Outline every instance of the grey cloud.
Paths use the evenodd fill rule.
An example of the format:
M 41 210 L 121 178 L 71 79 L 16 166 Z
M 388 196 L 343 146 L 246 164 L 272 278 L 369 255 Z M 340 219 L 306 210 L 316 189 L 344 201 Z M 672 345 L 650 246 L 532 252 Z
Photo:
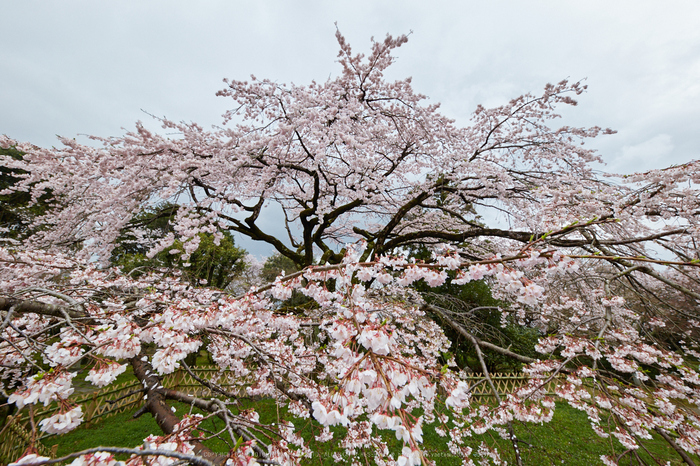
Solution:
M 338 72 L 334 21 L 357 51 L 369 50 L 369 37 L 413 32 L 408 44 L 401 48 L 391 78 L 414 77 L 414 88 L 443 105 L 443 112 L 465 125 L 476 104 L 497 105 L 525 92 L 538 93 L 547 82 L 585 78 L 590 91 L 581 97 L 579 108 L 564 111 L 564 124 L 612 127 L 619 133 L 592 143 L 616 171 L 630 172 L 639 167 L 631 154 L 662 152 L 667 163 L 681 163 L 697 157 L 700 111 L 700 4 L 693 1 L 608 1 L 570 2 L 497 0 L 488 2 L 454 1 L 287 1 L 143 1 L 97 2 L 66 0 L 58 2 L 0 0 L 3 30 L 0 40 L 0 133 L 45 146 L 56 145 L 55 134 L 71 137 L 82 133 L 106 136 L 120 134 L 137 120 L 149 120 L 141 109 L 156 115 L 208 125 L 217 124 L 229 103 L 215 96 L 223 78 L 245 79 L 251 74 L 284 82 L 306 83 L 313 79 L 321 81 Z

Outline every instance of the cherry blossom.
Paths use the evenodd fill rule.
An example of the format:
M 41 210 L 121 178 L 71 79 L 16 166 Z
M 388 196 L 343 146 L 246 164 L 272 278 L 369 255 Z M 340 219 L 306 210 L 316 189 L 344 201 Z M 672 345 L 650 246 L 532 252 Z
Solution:
M 657 434 L 678 457 L 700 453 L 700 403 L 698 285 L 700 281 L 699 162 L 622 177 L 598 174 L 594 165 L 601 157 L 581 144 L 609 130 L 554 125 L 561 105 L 574 105 L 586 86 L 566 80 L 491 109 L 478 106 L 468 126 L 460 127 L 414 89 L 409 79 L 391 82 L 384 76 L 406 36 L 374 41 L 368 55 L 356 54 L 338 32 L 340 75 L 321 83 L 286 85 L 264 79 L 230 80 L 219 94 L 233 102 L 222 126 L 207 130 L 196 124 L 159 120 L 167 134 L 154 133 L 141 124 L 120 138 L 92 137 L 93 146 L 61 137 L 62 148 L 45 149 L 0 136 L 0 147 L 15 147 L 25 154 L 21 160 L 0 156 L 2 168 L 16 170 L 18 181 L 0 193 L 29 192 L 34 203 L 44 194 L 51 196 L 51 208 L 27 222 L 33 233 L 20 241 L 0 243 L 0 381 L 9 401 L 25 414 L 31 405 L 57 403 L 58 412 L 38 423 L 43 432 L 61 434 L 80 425 L 83 409 L 70 403 L 78 364 L 89 368 L 86 380 L 99 387 L 110 386 L 129 365 L 143 393 L 139 412 L 152 413 L 160 429 L 131 451 L 126 464 L 165 464 L 213 457 L 195 433 L 203 417 L 172 412 L 169 402 L 183 402 L 221 420 L 226 428 L 215 434 L 232 446 L 218 464 L 297 464 L 314 454 L 297 429 L 311 422 L 318 442 L 335 441 L 343 450 L 338 460 L 407 465 L 433 464 L 423 452 L 423 440 L 430 431 L 444 437 L 450 452 L 465 458 L 464 464 L 522 462 L 513 423 L 550 423 L 558 400 L 584 412 L 593 431 L 623 449 L 636 450 Z M 173 271 L 152 270 L 133 277 L 109 265 L 110 254 L 122 233 L 143 241 L 151 256 L 165 250 L 187 262 L 200 245 L 201 232 L 220 237 L 223 229 L 266 242 L 300 269 L 266 284 L 254 277 L 236 289 L 219 290 L 184 281 Z M 539 335 L 534 353 L 520 352 L 483 332 L 475 317 L 481 308 L 464 302 L 453 308 L 432 297 L 475 281 L 483 282 L 499 305 L 487 306 L 506 325 Z M 186 356 L 205 350 L 220 370 L 210 379 L 198 381 L 212 396 L 203 397 L 163 386 L 163 374 L 190 370 Z M 139 211 L 162 202 L 178 203 L 169 234 L 148 240 L 135 218 Z M 523 383 L 506 394 L 497 391 L 485 360 L 494 353 L 522 367 Z M 460 351 L 447 332 L 472 348 L 494 402 L 483 403 L 473 394 L 477 386 L 451 352 Z M 236 400 L 266 398 L 286 407 L 275 424 L 263 424 L 255 408 L 237 409 Z M 473 450 L 469 437 L 489 432 L 509 441 L 512 452 L 484 444 Z M 278 210 L 287 237 L 274 236 L 263 219 L 266 205 Z M 110 450 L 79 453 L 75 465 L 115 462 Z M 16 464 L 46 461 L 30 452 Z M 400 444 L 392 452 L 384 438 L 392 437 Z M 616 464 L 613 454 L 600 458 L 604 464 Z
M 82 422 L 83 418 L 82 408 L 79 406 L 64 413 L 60 413 L 45 419 L 40 422 L 40 427 L 42 431 L 54 434 L 59 434 L 71 431 Z
M 98 387 L 103 387 L 112 383 L 118 376 L 126 371 L 128 365 L 114 363 L 110 361 L 109 363 L 96 367 L 89 371 L 88 375 L 84 379 L 91 382 Z

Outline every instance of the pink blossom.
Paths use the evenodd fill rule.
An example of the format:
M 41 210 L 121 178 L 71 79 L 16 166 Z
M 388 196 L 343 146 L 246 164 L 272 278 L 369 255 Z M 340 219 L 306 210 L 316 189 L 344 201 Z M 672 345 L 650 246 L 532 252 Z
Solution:
M 64 413 L 56 414 L 39 422 L 41 430 L 50 434 L 62 434 L 71 431 L 81 423 L 83 419 L 82 406 L 78 406 Z
M 41 461 L 45 460 L 49 460 L 52 458 L 44 457 L 33 453 L 25 455 L 16 461 L 8 464 L 11 466 L 18 466 L 26 464 L 34 464 Z
M 107 364 L 98 368 L 93 368 L 85 378 L 85 380 L 91 382 L 98 387 L 103 387 L 113 382 L 118 376 L 126 371 L 127 367 L 126 365 L 114 364 Z

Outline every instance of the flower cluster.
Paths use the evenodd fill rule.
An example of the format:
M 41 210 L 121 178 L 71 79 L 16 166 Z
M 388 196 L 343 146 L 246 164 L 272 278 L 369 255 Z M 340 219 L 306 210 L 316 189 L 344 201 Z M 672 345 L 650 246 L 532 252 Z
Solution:
M 81 423 L 83 419 L 82 406 L 78 406 L 64 413 L 59 413 L 44 419 L 40 423 L 40 428 L 41 430 L 50 434 L 62 434 L 71 431 Z
M 85 380 L 91 382 L 98 387 L 103 387 L 112 383 L 118 376 L 126 371 L 128 365 L 115 363 L 110 361 L 105 364 L 99 364 L 88 372 L 88 374 L 85 378 Z
M 15 403 L 19 409 L 26 405 L 41 402 L 47 407 L 51 402 L 62 400 L 66 400 L 73 393 L 72 382 L 72 378 L 77 374 L 65 372 L 51 372 L 39 374 L 32 377 L 23 389 L 15 391 L 8 399 L 8 403 Z

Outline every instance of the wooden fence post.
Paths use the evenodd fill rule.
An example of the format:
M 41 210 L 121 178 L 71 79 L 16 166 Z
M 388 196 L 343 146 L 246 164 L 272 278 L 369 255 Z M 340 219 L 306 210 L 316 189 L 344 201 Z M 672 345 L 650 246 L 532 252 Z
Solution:
M 86 411 L 85 419 L 86 425 L 90 424 L 94 416 L 97 405 L 97 399 L 96 401 L 97 392 L 92 393 L 92 400 L 89 402 L 84 402 L 84 404 Z

